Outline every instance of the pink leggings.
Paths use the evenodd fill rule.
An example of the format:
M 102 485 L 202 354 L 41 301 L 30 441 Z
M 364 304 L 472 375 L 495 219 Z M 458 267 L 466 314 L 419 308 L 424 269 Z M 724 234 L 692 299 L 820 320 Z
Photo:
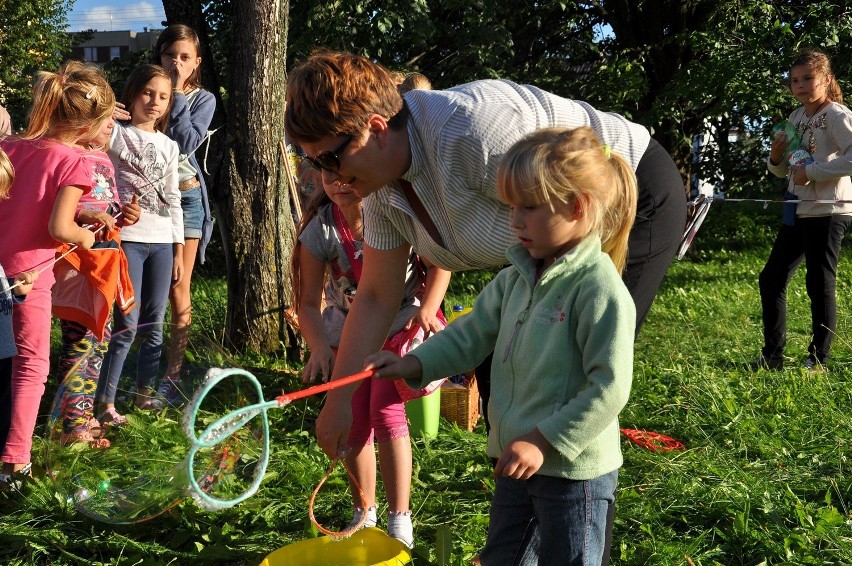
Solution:
M 392 380 L 380 379 L 366 379 L 353 395 L 351 403 L 353 418 L 348 443 L 351 448 L 359 449 L 373 442 L 374 431 L 376 439 L 380 444 L 394 439 L 408 436 L 409 432 L 404 403 L 402 401 Z
M 25 464 L 31 461 L 32 440 L 39 408 L 49 371 L 51 312 L 51 294 L 49 289 L 34 289 L 28 293 L 25 301 L 15 305 L 13 317 L 14 336 L 18 354 L 13 358 L 11 392 L 11 419 L 8 437 L 0 458 L 4 463 Z

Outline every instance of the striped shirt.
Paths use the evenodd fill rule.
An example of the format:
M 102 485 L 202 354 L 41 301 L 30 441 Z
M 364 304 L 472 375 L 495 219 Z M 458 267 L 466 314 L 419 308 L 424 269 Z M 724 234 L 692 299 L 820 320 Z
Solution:
M 509 208 L 496 198 L 496 170 L 501 157 L 520 138 L 537 129 L 556 126 L 573 127 L 590 126 L 601 140 L 626 159 L 635 170 L 650 140 L 648 130 L 616 114 L 601 112 L 584 103 L 565 99 L 531 86 L 500 80 L 481 80 L 442 91 L 413 90 L 404 96 L 411 113 L 408 124 L 412 163 L 404 178 L 409 181 L 443 239 L 443 247 L 433 240 L 415 214 L 398 184 L 392 182 L 364 200 L 365 242 L 375 249 L 392 249 L 409 242 L 416 253 L 442 268 L 453 271 L 500 267 L 507 263 L 505 252 L 517 239 L 509 223 Z

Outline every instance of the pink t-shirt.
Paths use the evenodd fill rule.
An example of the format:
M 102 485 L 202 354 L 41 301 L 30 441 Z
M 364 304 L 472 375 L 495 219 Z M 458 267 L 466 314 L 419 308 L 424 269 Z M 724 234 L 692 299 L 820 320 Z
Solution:
M 92 169 L 90 164 L 84 161 L 80 150 L 49 140 L 26 140 L 14 138 L 7 138 L 0 142 L 0 146 L 7 153 L 15 171 L 15 180 L 11 188 L 9 199 L 0 200 L 0 262 L 5 268 L 7 275 L 13 275 L 25 270 L 34 269 L 41 270 L 52 262 L 58 242 L 52 238 L 48 230 L 48 225 L 58 190 L 66 186 L 78 186 L 88 193 L 91 189 Z M 54 283 L 53 269 L 46 269 L 40 275 L 35 285 L 36 289 L 49 289 Z
M 98 211 L 109 211 L 114 216 L 116 212 L 120 211 L 121 204 L 116 185 L 114 166 L 105 151 L 93 150 L 81 153 L 84 162 L 88 164 L 90 172 L 89 185 L 92 191 L 82 196 L 78 205 L 78 210 L 83 209 Z

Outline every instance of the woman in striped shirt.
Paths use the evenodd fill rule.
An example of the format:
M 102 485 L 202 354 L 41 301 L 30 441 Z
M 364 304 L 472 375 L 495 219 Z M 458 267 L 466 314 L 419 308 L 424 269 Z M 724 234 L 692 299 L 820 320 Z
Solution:
M 477 81 L 442 91 L 413 90 L 401 96 L 389 71 L 359 55 L 319 50 L 293 70 L 288 80 L 285 126 L 288 137 L 301 146 L 326 183 L 345 185 L 364 199 L 364 267 L 356 301 L 345 324 L 332 380 L 361 370 L 365 356 L 382 348 L 402 295 L 403 277 L 410 248 L 436 265 L 450 271 L 501 267 L 507 263 L 505 251 L 516 240 L 509 223 L 509 208 L 496 198 L 496 172 L 499 159 L 518 139 L 537 129 L 555 126 L 571 127 L 590 126 L 606 146 L 626 159 L 636 172 L 639 184 L 638 212 L 629 241 L 629 257 L 623 278 L 637 306 L 637 331 L 646 315 L 678 245 L 686 217 L 685 185 L 671 158 L 644 127 L 615 114 L 598 111 L 586 103 L 565 99 L 534 87 L 503 80 Z M 326 453 L 334 457 L 345 450 L 351 419 L 350 401 L 354 386 L 331 391 L 317 421 L 317 440 Z

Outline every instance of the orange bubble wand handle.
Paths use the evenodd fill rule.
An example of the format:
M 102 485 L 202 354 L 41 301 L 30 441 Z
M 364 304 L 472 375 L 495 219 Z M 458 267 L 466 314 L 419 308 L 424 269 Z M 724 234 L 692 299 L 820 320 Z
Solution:
M 276 400 L 282 406 L 295 400 L 313 395 L 337 388 L 359 381 L 372 377 L 376 372 L 376 370 L 367 370 L 337 379 L 301 390 L 283 394 L 277 397 Z

